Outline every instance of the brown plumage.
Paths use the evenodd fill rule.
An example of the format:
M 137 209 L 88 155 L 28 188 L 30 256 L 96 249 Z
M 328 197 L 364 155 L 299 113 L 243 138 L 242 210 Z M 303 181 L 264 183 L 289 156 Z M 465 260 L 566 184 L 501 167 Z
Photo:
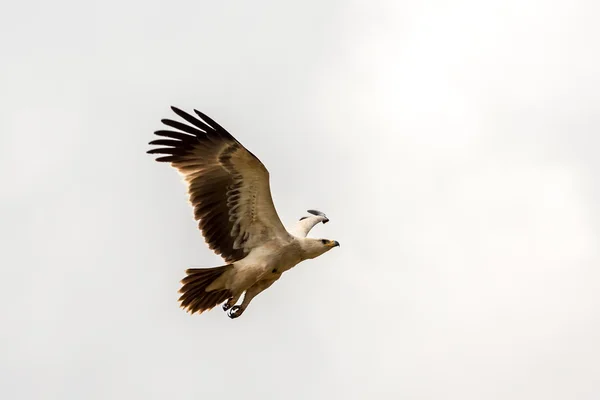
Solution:
M 229 290 L 222 290 L 207 292 L 206 289 L 211 283 L 225 272 L 234 267 L 231 265 L 220 266 L 220 267 L 196 269 L 188 269 L 186 272 L 187 276 L 181 281 L 183 285 L 179 291 L 182 294 L 179 299 L 181 306 L 192 314 L 196 312 L 200 314 L 205 311 L 209 310 L 222 303 L 233 295 Z
M 217 254 L 222 256 L 226 262 L 230 263 L 244 258 L 250 249 L 265 242 L 274 233 L 282 237 L 289 237 L 275 210 L 271 196 L 268 171 L 260 161 L 221 126 L 201 112 L 194 110 L 201 120 L 173 106 L 172 111 L 193 126 L 168 119 L 162 119 L 163 124 L 181 131 L 161 130 L 154 132 L 159 136 L 169 138 L 153 140 L 150 144 L 162 146 L 148 151 L 149 154 L 163 154 L 155 161 L 171 163 L 184 177 L 188 185 L 189 200 L 194 208 L 194 217 L 209 247 Z

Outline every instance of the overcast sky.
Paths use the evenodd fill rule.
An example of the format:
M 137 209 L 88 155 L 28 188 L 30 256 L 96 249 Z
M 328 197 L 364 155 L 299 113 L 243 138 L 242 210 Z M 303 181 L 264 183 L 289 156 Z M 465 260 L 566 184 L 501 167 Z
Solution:
M 598 1 L 301 1 L 97 1 L 6 1 L 0 13 L 0 94 L 1 260 L 0 399 L 21 399 L 473 399 L 598 399 L 600 395 L 600 30 Z M 231 321 L 220 309 L 191 317 L 177 307 L 179 283 L 186 268 L 221 265 L 221 260 L 206 247 L 194 221 L 177 171 L 145 154 L 162 117 L 172 117 L 170 106 L 202 110 L 230 131 L 268 166 L 275 205 L 285 224 L 291 225 L 311 207 L 325 211 L 332 222 L 314 229 L 310 235 L 338 240 L 342 247 L 298 266 L 256 299 L 241 318 Z

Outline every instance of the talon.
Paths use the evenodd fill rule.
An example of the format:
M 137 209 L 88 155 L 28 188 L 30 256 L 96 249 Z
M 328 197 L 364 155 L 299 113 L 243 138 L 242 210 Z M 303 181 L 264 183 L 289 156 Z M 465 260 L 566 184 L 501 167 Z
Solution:
M 228 316 L 232 319 L 239 317 L 242 313 L 240 310 L 241 310 L 241 307 L 236 305 L 231 308 L 228 313 Z
M 222 307 L 224 311 L 228 311 L 232 306 L 231 307 L 230 300 L 232 299 L 228 300 L 228 301 L 224 303 Z

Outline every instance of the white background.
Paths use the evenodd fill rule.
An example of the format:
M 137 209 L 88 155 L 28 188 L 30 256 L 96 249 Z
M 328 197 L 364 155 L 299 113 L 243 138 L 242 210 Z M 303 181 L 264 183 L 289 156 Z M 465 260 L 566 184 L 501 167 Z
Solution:
M 80 1 L 3 2 L 0 14 L 0 176 L 3 186 L 0 208 L 1 262 L 0 397 L 4 399 L 458 399 L 598 399 L 600 395 L 600 160 L 600 82 L 599 7 L 597 1 L 301 1 Z M 178 173 L 145 154 L 162 117 L 173 117 L 168 106 L 202 110 L 229 130 L 270 168 L 274 201 L 284 223 L 291 225 L 311 207 L 325 211 L 332 221 L 310 234 L 339 241 L 342 247 L 297 267 L 255 300 L 243 317 L 232 321 L 220 310 L 193 317 L 178 309 L 177 292 L 186 267 L 220 265 L 220 259 L 208 250 L 198 232 Z

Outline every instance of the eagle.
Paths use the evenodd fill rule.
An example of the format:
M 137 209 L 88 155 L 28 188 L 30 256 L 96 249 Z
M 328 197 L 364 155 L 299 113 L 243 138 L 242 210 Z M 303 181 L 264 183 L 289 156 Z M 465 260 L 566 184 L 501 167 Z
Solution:
M 317 210 L 308 210 L 309 216 L 302 217 L 289 233 L 283 225 L 276 211 L 271 194 L 268 171 L 261 161 L 221 126 L 202 112 L 194 110 L 195 116 L 171 106 L 172 111 L 185 122 L 162 118 L 161 123 L 172 129 L 153 132 L 160 138 L 152 141 L 148 145 L 156 146 L 146 153 L 160 155 L 155 161 L 170 163 L 182 176 L 187 186 L 188 199 L 193 208 L 195 219 L 207 245 L 224 260 L 225 265 L 209 268 L 189 268 L 181 282 L 179 303 L 181 307 L 191 314 L 208 311 L 220 304 L 230 318 L 239 318 L 248 307 L 253 298 L 268 288 L 286 272 L 303 261 L 315 258 L 340 245 L 334 240 L 307 237 L 310 230 L 319 223 L 326 224 L 329 220 L 325 214 Z M 237 304 L 243 293 L 243 302 Z

